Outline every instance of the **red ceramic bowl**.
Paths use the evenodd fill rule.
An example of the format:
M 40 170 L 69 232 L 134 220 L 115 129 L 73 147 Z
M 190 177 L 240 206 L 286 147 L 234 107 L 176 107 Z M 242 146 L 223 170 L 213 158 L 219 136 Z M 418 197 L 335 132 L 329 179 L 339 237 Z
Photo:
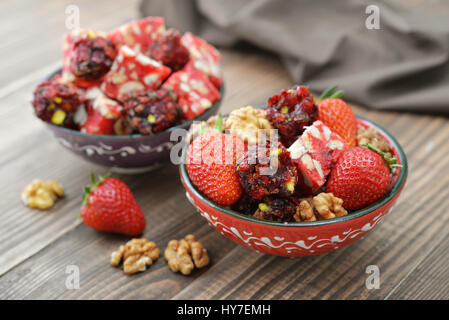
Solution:
M 372 122 L 361 117 L 357 117 L 360 126 L 376 128 L 390 144 L 399 162 L 403 167 L 396 170 L 394 176 L 395 183 L 389 194 L 381 200 L 363 209 L 351 213 L 345 216 L 332 219 L 312 222 L 293 222 L 287 223 L 264 220 L 238 213 L 226 207 L 219 206 L 207 198 L 193 185 L 188 176 L 184 160 L 180 167 L 181 180 L 186 190 L 186 196 L 210 225 L 222 234 L 239 244 L 257 251 L 274 255 L 296 257 L 321 254 L 341 248 L 363 237 L 380 223 L 384 216 L 391 211 L 406 182 L 408 168 L 405 153 L 397 141 L 385 130 Z

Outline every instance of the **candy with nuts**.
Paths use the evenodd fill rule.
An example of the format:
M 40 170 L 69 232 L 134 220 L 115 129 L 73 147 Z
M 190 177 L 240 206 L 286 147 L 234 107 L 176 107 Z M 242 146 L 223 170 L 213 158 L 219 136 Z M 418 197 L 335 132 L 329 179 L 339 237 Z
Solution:
M 185 68 L 172 74 L 163 85 L 163 88 L 174 92 L 185 119 L 193 119 L 203 113 L 204 111 L 212 106 L 214 102 L 220 98 L 220 93 L 204 74 L 196 69 L 190 68 Z
M 51 123 L 55 125 L 73 129 L 77 127 L 76 121 L 75 120 L 77 111 L 82 103 L 79 89 L 70 83 L 65 84 L 54 80 L 41 82 L 34 92 L 34 98 L 32 103 L 36 116 L 42 119 L 43 121 Z
M 122 46 L 110 70 L 105 76 L 104 80 L 101 86 L 102 91 L 109 96 L 119 101 L 123 102 L 128 93 L 139 93 L 159 88 L 163 81 L 167 78 L 171 71 L 171 69 L 154 60 L 138 52 L 134 51 L 127 46 Z
M 94 135 L 125 135 L 136 134 L 149 135 L 168 130 L 169 128 L 200 116 L 221 98 L 220 89 L 222 83 L 220 65 L 220 54 L 212 45 L 190 33 L 183 33 L 174 28 L 166 29 L 163 17 L 147 17 L 142 19 L 124 24 L 108 33 L 97 30 L 78 29 L 67 33 L 64 38 L 62 60 L 62 70 L 51 75 L 36 88 L 33 103 L 36 116 L 46 122 Z M 129 96 L 155 96 L 160 88 L 169 91 L 170 98 L 161 100 L 149 111 L 146 105 L 144 112 L 120 112 Z M 178 104 L 182 113 L 174 115 L 178 109 Z M 149 114 L 145 119 L 141 117 L 145 112 Z
M 221 56 L 217 49 L 205 41 L 205 40 L 198 37 L 187 31 L 182 38 L 182 42 L 187 49 L 189 50 L 190 54 L 190 61 L 186 67 L 186 69 L 194 68 L 200 71 L 208 77 L 210 81 L 214 84 L 216 88 L 220 88 L 222 84 L 222 76 L 221 72 L 220 65 Z
M 332 167 L 347 148 L 347 143 L 320 121 L 318 120 L 306 129 L 299 139 L 292 144 L 289 148 L 291 158 L 297 167 L 299 174 L 298 181 L 302 190 L 310 194 L 316 191 L 324 185 Z
M 161 37 L 165 30 L 164 18 L 160 17 L 148 17 L 143 19 L 124 24 L 106 35 L 106 38 L 110 40 L 115 44 L 118 49 L 125 45 L 137 52 L 140 52 L 145 55 L 148 55 L 153 44 Z

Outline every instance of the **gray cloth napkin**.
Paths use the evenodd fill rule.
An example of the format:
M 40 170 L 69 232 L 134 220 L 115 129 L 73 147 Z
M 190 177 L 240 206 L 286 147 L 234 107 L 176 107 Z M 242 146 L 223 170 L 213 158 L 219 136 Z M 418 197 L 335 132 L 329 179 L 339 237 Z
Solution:
M 403 110 L 449 114 L 449 0 L 391 0 L 377 1 L 347 0 L 205 0 L 142 0 L 140 8 L 142 15 L 165 16 L 167 25 L 185 31 L 191 31 L 217 46 L 232 46 L 242 40 L 271 51 L 279 55 L 295 83 L 308 85 L 311 90 L 319 92 L 335 84 L 345 91 L 344 99 L 373 108 L 388 110 Z M 372 11 L 366 12 L 368 5 L 376 5 L 379 9 L 379 29 L 367 29 L 366 21 L 373 23 L 375 16 Z

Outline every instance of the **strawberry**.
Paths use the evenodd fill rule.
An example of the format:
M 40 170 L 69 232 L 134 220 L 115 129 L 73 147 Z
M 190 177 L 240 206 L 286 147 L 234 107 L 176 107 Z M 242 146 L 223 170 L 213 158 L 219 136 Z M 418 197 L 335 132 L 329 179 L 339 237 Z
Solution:
M 344 208 L 350 210 L 360 209 L 379 200 L 384 197 L 391 187 L 391 178 L 390 171 L 392 167 L 402 166 L 396 163 L 396 159 L 388 157 L 387 155 L 368 143 L 367 147 L 356 147 L 348 150 L 340 157 L 331 172 L 325 189 L 327 193 L 331 193 L 335 196 L 342 199 Z
M 357 121 L 350 106 L 341 99 L 340 98 L 344 92 L 341 90 L 334 93 L 336 86 L 335 86 L 323 92 L 323 93 L 317 103 L 319 110 L 318 120 L 320 120 L 330 128 L 334 132 L 344 139 L 349 144 L 349 148 L 355 147 L 357 144 Z
M 243 141 L 236 136 L 213 131 L 207 132 L 195 138 L 187 150 L 186 163 L 186 168 L 189 176 L 192 182 L 203 194 L 216 203 L 223 206 L 228 206 L 237 202 L 242 195 L 243 191 L 235 167 L 236 161 L 242 156 L 245 149 Z
M 146 222 L 143 214 L 132 193 L 125 183 L 116 178 L 100 177 L 99 181 L 95 183 L 95 178 L 92 173 L 92 185 L 85 187 L 83 194 L 83 202 L 81 210 L 81 215 L 85 224 L 98 231 L 118 233 L 130 236 L 135 236 L 140 234 L 144 231 Z

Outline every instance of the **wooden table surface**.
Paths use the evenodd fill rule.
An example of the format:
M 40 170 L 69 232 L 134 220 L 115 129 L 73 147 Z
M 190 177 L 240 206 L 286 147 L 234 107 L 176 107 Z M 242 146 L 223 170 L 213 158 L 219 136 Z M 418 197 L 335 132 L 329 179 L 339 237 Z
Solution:
M 377 228 L 363 239 L 343 249 L 324 255 L 293 259 L 264 255 L 237 245 L 211 228 L 187 200 L 175 166 L 168 164 L 159 170 L 139 175 L 115 175 L 129 184 L 145 214 L 148 226 L 143 236 L 154 241 L 163 250 L 169 240 L 181 238 L 188 233 L 194 233 L 208 249 L 212 260 L 211 265 L 188 276 L 172 273 L 162 257 L 148 271 L 128 277 L 120 269 L 109 266 L 109 254 L 129 239 L 122 236 L 100 233 L 78 222 L 82 187 L 88 182 L 90 169 L 100 175 L 108 170 L 85 162 L 64 149 L 34 116 L 30 104 L 31 94 L 38 81 L 61 64 L 61 40 L 65 31 L 65 8 L 71 1 L 3 0 L 0 4 L 0 141 L 0 167 L 1 187 L 0 207 L 0 299 L 429 299 L 449 299 L 449 122 L 447 118 L 406 113 L 376 112 L 355 106 L 355 111 L 387 128 L 405 148 L 409 162 L 409 177 L 405 188 L 394 209 Z M 227 88 L 221 111 L 225 113 L 242 106 L 263 103 L 269 95 L 292 84 L 278 59 L 265 53 L 222 50 L 224 75 Z M 106 30 L 137 17 L 135 1 L 84 0 L 75 2 L 81 10 L 81 27 Z M 35 178 L 54 179 L 64 184 L 67 196 L 48 212 L 29 209 L 20 202 L 21 189 Z M 67 265 L 77 265 L 80 270 L 80 288 L 72 291 L 65 287 Z M 367 265 L 378 265 L 380 272 L 380 289 L 366 289 Z

